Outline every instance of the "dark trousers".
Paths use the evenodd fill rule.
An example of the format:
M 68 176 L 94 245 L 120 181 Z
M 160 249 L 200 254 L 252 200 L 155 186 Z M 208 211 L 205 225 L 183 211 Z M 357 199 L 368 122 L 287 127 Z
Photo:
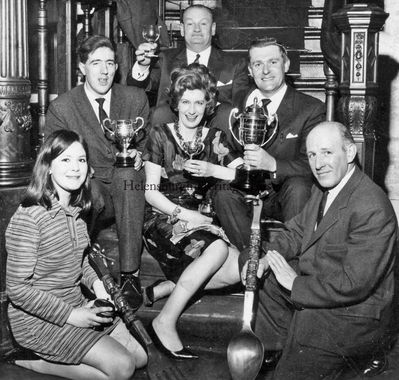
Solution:
M 282 350 L 282 355 L 275 370 L 273 380 L 301 380 L 340 379 L 339 375 L 350 363 L 350 359 L 336 352 L 328 351 L 320 348 L 308 346 L 299 343 L 296 339 L 295 333 L 296 329 L 296 313 L 301 312 L 296 310 L 290 299 L 290 292 L 280 286 L 271 272 L 259 293 L 259 301 L 254 332 L 261 340 L 266 350 Z M 289 264 L 295 268 L 294 262 Z M 312 323 L 311 319 L 307 322 Z
M 253 212 L 252 206 L 246 203 L 243 192 L 226 186 L 214 192 L 214 200 L 215 210 L 221 225 L 232 243 L 241 251 L 249 245 L 250 230 Z M 312 178 L 296 176 L 287 178 L 277 190 L 273 190 L 263 199 L 262 218 L 273 218 L 283 222 L 287 221 L 299 213 L 303 208 L 310 196 L 310 192 L 312 184 Z
M 143 169 L 137 171 L 133 168 L 115 168 L 111 183 L 106 183 L 93 177 L 92 185 L 93 209 L 91 219 L 94 223 L 93 231 L 99 231 L 101 222 L 114 217 L 118 236 L 118 241 L 120 268 L 120 272 L 134 272 L 140 268 L 141 255 L 142 251 L 142 233 L 144 214 L 145 199 L 144 194 L 144 183 L 145 177 Z

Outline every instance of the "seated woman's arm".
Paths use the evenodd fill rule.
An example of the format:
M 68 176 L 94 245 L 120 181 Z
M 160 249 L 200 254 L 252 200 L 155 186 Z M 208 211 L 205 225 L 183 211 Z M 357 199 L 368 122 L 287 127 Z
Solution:
M 189 222 L 191 228 L 200 224 L 207 223 L 211 223 L 212 219 L 196 211 L 187 209 L 177 205 L 171 201 L 159 191 L 160 180 L 162 167 L 147 160 L 145 163 L 146 183 L 145 189 L 145 197 L 147 202 L 156 209 L 167 215 L 172 216 L 176 210 L 177 206 L 181 211 L 176 215 L 177 219 Z
M 225 167 L 221 165 L 211 163 L 206 161 L 198 160 L 186 160 L 184 168 L 194 176 L 199 177 L 213 177 L 218 179 L 232 181 L 235 177 L 236 167 L 244 163 L 243 158 L 237 158 Z

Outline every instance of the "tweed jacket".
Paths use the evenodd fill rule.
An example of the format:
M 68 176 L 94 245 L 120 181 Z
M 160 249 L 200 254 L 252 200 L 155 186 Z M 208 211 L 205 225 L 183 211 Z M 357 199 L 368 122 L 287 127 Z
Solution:
M 218 101 L 232 104 L 238 106 L 248 87 L 248 71 L 246 61 L 212 46 L 208 64 L 208 68 L 218 82 Z M 166 91 L 170 86 L 170 75 L 173 69 L 183 65 L 187 64 L 186 48 L 182 49 L 172 49 L 166 50 L 160 53 L 159 60 L 151 70 L 150 75 L 143 81 L 138 81 L 132 78 L 131 73 L 128 77 L 127 84 L 144 88 L 148 91 L 158 91 L 156 107 L 167 103 L 168 97 Z
M 114 170 L 115 154 L 120 150 L 116 145 L 106 138 L 102 130 L 96 114 L 91 105 L 82 85 L 80 85 L 66 93 L 61 95 L 51 102 L 46 115 L 45 136 L 59 129 L 68 129 L 77 132 L 88 142 L 90 163 L 95 172 L 93 176 L 105 182 L 110 182 Z M 142 89 L 120 85 L 115 83 L 112 87 L 110 113 L 109 117 L 114 120 L 119 119 L 134 119 L 139 116 L 144 119 L 146 130 L 148 126 L 149 118 L 149 107 L 147 97 Z M 142 151 L 145 142 L 144 133 L 139 132 L 138 141 L 135 146 L 138 150 Z
M 382 336 L 391 316 L 391 309 L 394 290 L 394 247 L 397 237 L 397 220 L 392 206 L 385 193 L 368 177 L 358 167 L 333 202 L 315 232 L 314 228 L 322 192 L 316 185 L 312 189 L 311 196 L 301 213 L 286 223 L 287 231 L 282 231 L 273 242 L 265 243 L 264 249 L 275 249 L 289 260 L 298 260 L 298 276 L 294 281 L 291 293 L 291 299 L 298 309 L 294 318 L 296 337 L 299 343 L 330 350 L 347 355 L 360 343 L 377 342 Z

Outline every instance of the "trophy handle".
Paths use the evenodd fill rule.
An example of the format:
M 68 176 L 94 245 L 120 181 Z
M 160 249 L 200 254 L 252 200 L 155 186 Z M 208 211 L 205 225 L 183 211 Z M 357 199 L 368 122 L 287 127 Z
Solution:
M 237 117 L 238 112 L 239 112 L 238 108 L 233 108 L 230 113 L 229 118 L 229 128 L 230 132 L 236 141 L 241 145 L 242 145 L 239 139 L 238 140 L 233 130 L 233 127 L 231 121 L 233 117 L 236 121 L 239 117 L 239 114 Z
M 278 120 L 277 113 L 276 113 L 273 115 L 270 116 L 273 117 L 275 122 L 275 124 L 273 132 L 269 138 L 261 144 L 261 148 L 262 147 L 273 139 L 277 132 L 278 128 Z M 270 122 L 273 123 L 273 122 L 274 121 Z
M 139 120 L 141 123 L 141 124 L 136 130 L 135 128 L 134 134 L 136 134 L 143 128 L 144 124 L 144 119 L 141 117 L 136 117 L 136 118 L 134 122 L 134 123 L 138 123 Z
M 197 154 L 199 154 L 204 150 L 205 146 L 206 145 L 202 142 L 200 142 L 199 145 L 200 149 L 199 149 Z
M 106 126 L 109 125 L 115 125 L 115 121 L 113 121 L 109 118 L 105 118 L 102 125 L 105 131 L 109 133 L 110 136 L 114 137 L 115 133 L 114 130 L 113 130 Z

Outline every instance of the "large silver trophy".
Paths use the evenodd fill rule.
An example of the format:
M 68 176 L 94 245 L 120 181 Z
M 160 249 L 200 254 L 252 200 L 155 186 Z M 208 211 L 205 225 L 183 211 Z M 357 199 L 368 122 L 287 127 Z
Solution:
M 131 144 L 133 139 L 144 126 L 144 119 L 141 117 L 136 117 L 135 120 L 128 119 L 116 120 L 112 120 L 108 118 L 104 119 L 103 124 L 105 134 L 108 139 L 115 142 L 122 148 L 122 152 L 117 154 L 116 159 L 115 166 L 120 167 L 134 167 L 134 159 L 128 154 L 128 149 Z
M 229 128 L 232 135 L 237 142 L 243 146 L 253 144 L 262 147 L 271 142 L 276 135 L 278 127 L 278 121 L 277 114 L 271 115 L 266 114 L 260 102 L 255 97 L 253 105 L 248 107 L 246 111 L 238 115 L 238 109 L 234 108 L 231 112 L 229 118 Z M 236 169 L 236 177 L 231 186 L 236 187 L 250 194 L 257 194 L 261 191 L 265 183 L 265 179 L 270 177 L 270 173 L 264 170 L 257 169 L 247 164 L 243 164 L 242 166 Z M 234 121 L 232 125 L 232 119 L 239 120 L 238 133 L 238 138 L 234 129 Z

